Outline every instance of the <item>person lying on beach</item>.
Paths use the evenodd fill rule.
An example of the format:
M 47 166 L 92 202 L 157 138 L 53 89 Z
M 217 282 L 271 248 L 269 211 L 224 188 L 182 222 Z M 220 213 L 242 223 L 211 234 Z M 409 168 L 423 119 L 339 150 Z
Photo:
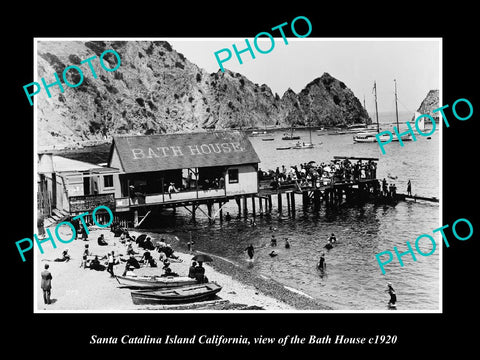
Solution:
M 170 268 L 166 268 L 165 271 L 165 273 L 160 276 L 162 277 L 178 277 L 179 275 L 171 270 Z
M 68 262 L 70 259 L 70 255 L 68 255 L 68 248 L 66 249 L 62 252 L 62 258 L 57 258 L 53 261 L 58 262 Z

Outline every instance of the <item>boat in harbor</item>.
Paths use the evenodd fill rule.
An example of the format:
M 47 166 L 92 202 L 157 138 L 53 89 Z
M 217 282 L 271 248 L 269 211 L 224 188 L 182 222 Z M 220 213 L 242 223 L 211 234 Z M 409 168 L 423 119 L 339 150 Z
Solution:
M 273 138 L 262 138 L 262 141 L 272 141 L 275 139 Z
M 213 282 L 192 285 L 175 288 L 171 288 L 158 290 L 146 290 L 132 291 L 131 294 L 132 300 L 135 305 L 156 304 L 170 304 L 187 303 L 206 300 L 213 298 L 222 288 L 221 286 Z
M 380 132 L 379 122 L 378 115 L 377 94 L 376 87 L 376 82 L 374 82 L 375 107 L 376 121 L 377 126 L 376 131 L 368 130 L 364 132 L 360 132 L 353 136 L 354 143 L 373 143 L 378 141 L 376 137 Z M 383 142 L 394 141 L 399 141 L 398 137 L 385 134 L 379 135 L 379 141 Z M 395 105 L 396 109 L 397 129 L 399 128 L 397 98 L 396 79 L 395 81 Z M 402 141 L 408 141 L 412 140 L 411 134 L 409 133 L 401 137 Z
M 282 138 L 282 140 L 299 140 L 300 138 L 301 137 L 297 135 L 293 135 L 293 126 L 292 124 L 290 134 L 286 134 L 286 132 Z
M 291 146 L 287 146 L 283 147 L 277 147 L 276 150 L 287 150 L 291 149 Z
M 303 143 L 298 142 L 294 145 L 296 146 L 292 146 L 291 149 L 309 149 L 314 148 L 314 147 L 313 143 L 307 143 L 303 142 Z
M 196 284 L 196 280 L 189 277 L 171 277 L 149 276 L 139 276 L 133 275 L 121 276 L 117 275 L 116 278 L 120 285 L 132 288 L 148 289 L 165 288 L 170 288 Z

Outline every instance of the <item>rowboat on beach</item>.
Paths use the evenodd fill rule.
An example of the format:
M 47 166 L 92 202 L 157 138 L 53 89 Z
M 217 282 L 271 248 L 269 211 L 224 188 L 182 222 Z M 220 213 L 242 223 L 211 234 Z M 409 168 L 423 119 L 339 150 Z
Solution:
M 116 278 L 120 285 L 132 288 L 149 289 L 170 288 L 196 284 L 196 280 L 189 277 L 171 277 L 149 276 L 139 276 L 133 275 L 121 276 L 117 275 Z
M 215 296 L 222 288 L 221 286 L 213 282 L 208 283 L 192 285 L 175 288 L 165 289 L 152 291 L 152 290 L 131 291 L 132 300 L 135 305 L 154 304 L 170 304 L 187 303 L 206 300 Z

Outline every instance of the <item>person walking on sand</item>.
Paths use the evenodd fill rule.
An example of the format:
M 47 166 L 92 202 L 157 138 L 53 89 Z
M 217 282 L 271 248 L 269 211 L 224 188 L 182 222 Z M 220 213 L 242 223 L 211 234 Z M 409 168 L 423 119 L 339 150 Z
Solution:
M 114 274 L 113 267 L 115 263 L 114 251 L 112 250 L 108 257 L 108 266 L 107 271 L 111 274 L 111 278 L 112 277 L 116 276 Z
M 46 269 L 41 273 L 41 279 L 42 277 L 41 283 L 41 287 L 43 291 L 44 303 L 47 304 L 51 304 L 50 293 L 51 295 L 51 284 L 52 276 L 50 272 L 48 271 L 49 265 L 45 264 L 44 268 Z

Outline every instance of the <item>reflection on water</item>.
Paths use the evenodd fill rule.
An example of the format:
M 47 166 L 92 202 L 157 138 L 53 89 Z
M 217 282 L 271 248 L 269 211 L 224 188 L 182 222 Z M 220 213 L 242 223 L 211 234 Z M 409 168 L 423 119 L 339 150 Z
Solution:
M 387 281 L 391 282 L 397 293 L 399 310 L 437 310 L 439 306 L 439 250 L 429 257 L 417 256 L 416 262 L 407 254 L 402 259 L 405 267 L 401 267 L 396 259 L 386 266 L 386 275 L 382 275 L 374 254 L 397 247 L 400 253 L 407 250 L 406 241 L 413 243 L 420 234 L 429 234 L 439 226 L 439 204 L 401 202 L 395 206 L 366 204 L 362 205 L 322 206 L 317 213 L 309 208 L 304 211 L 301 204 L 301 196 L 297 194 L 297 208 L 295 220 L 288 216 L 285 208 L 281 215 L 277 212 L 276 197 L 273 197 L 273 211 L 271 216 L 256 216 L 256 227 L 244 219 L 236 217 L 237 209 L 235 202 L 228 203 L 224 209 L 233 215 L 232 221 L 209 225 L 207 219 L 197 216 L 197 224 L 191 224 L 188 212 L 177 209 L 177 215 L 162 218 L 163 231 L 172 231 L 184 242 L 188 241 L 190 230 L 197 249 L 227 258 L 264 277 L 272 278 L 285 285 L 301 291 L 336 309 L 385 310 L 389 297 L 385 291 Z M 376 157 L 380 158 L 377 174 L 380 179 L 384 177 L 396 184 L 399 192 L 406 192 L 406 183 L 411 178 L 413 194 L 439 197 L 439 143 L 438 134 L 434 134 L 431 140 L 421 138 L 402 147 L 397 143 L 388 144 L 387 155 L 381 155 L 378 144 L 353 144 L 352 135 L 322 135 L 312 134 L 312 141 L 317 146 L 313 149 L 282 151 L 274 150 L 280 144 L 289 143 L 281 140 L 282 132 L 269 134 L 275 141 L 263 142 L 260 137 L 250 138 L 262 162 L 259 166 L 264 170 L 297 164 L 314 160 L 318 162 L 329 161 L 334 155 Z M 331 232 L 335 234 L 338 240 L 336 246 L 330 250 L 323 248 Z M 279 256 L 271 258 L 268 254 L 271 250 L 270 240 L 273 233 L 279 243 L 275 250 Z M 322 252 L 324 252 L 327 266 L 324 274 L 315 267 Z M 244 250 L 251 243 L 255 248 L 255 261 L 250 263 Z M 296 131 L 307 141 L 310 135 L 308 131 Z M 290 249 L 285 249 L 284 241 L 287 237 L 291 245 Z M 437 244 L 442 243 L 436 234 Z

